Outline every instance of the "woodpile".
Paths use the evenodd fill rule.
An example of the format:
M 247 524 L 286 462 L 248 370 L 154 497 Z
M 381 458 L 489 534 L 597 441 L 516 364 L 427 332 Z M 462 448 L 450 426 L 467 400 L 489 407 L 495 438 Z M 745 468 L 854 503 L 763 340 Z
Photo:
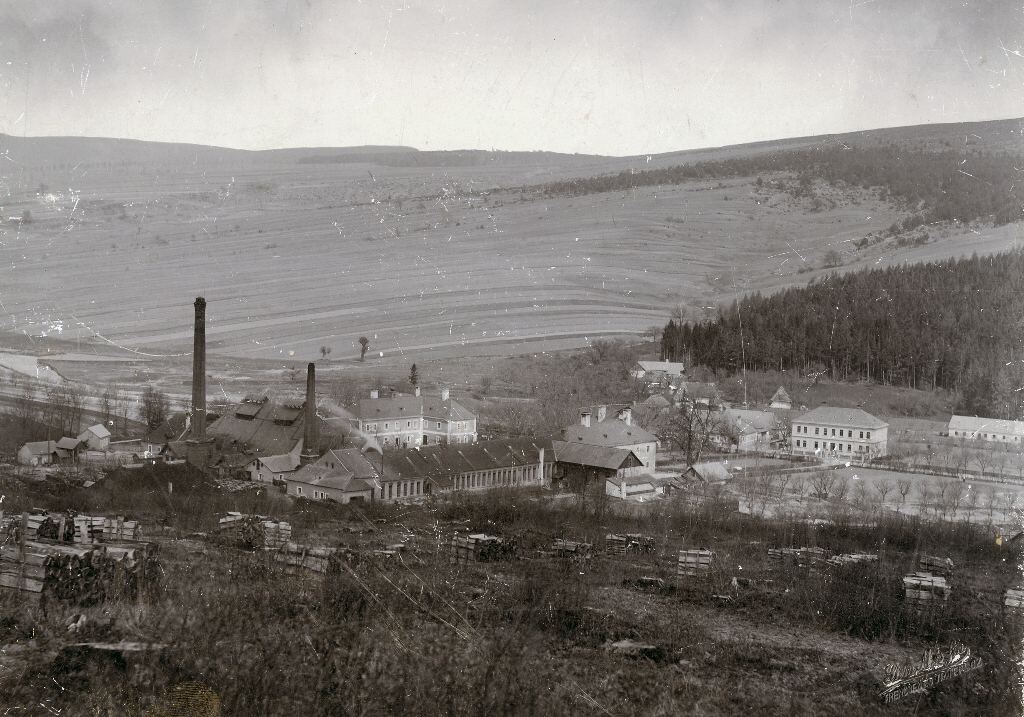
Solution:
M 878 554 L 840 554 L 832 557 L 827 560 L 829 565 L 838 566 L 842 566 L 874 562 L 878 561 Z
M 918 567 L 920 571 L 948 577 L 951 575 L 954 567 L 953 561 L 949 558 L 943 558 L 934 556 L 920 555 L 918 562 Z
M 1015 612 L 1024 613 L 1024 589 L 1007 589 L 1004 601 L 1004 606 L 1009 610 Z
M 517 551 L 515 541 L 480 533 L 468 535 L 457 534 L 452 537 L 450 563 L 464 565 L 471 562 L 486 562 L 512 559 Z
M 605 538 L 605 550 L 607 554 L 617 555 L 636 554 L 654 554 L 656 545 L 654 539 L 638 533 L 628 533 L 626 534 L 607 534 Z
M 903 580 L 906 603 L 921 607 L 936 604 L 941 605 L 948 601 L 950 590 L 945 578 L 926 572 L 918 572 L 905 576 Z
M 710 573 L 714 557 L 714 551 L 703 549 L 694 549 L 692 550 L 680 550 L 678 557 L 677 577 L 707 577 Z
M 225 543 L 251 550 L 278 550 L 291 540 L 291 525 L 286 522 L 278 522 L 264 516 L 230 512 L 218 520 L 217 537 Z
M 294 543 L 289 541 L 282 545 L 272 554 L 275 561 L 283 564 L 326 574 L 331 560 L 337 552 L 337 549 L 319 546 L 310 546 Z
M 114 518 L 67 513 L 34 510 L 25 515 L 25 538 L 31 540 L 40 539 L 87 544 L 98 542 L 139 541 L 143 538 L 140 525 L 137 521 L 126 520 L 122 515 Z M 12 524 L 18 519 L 12 519 Z
M 111 543 L 77 544 L 43 540 L 29 540 L 19 537 L 0 546 L 0 587 L 16 590 L 33 599 L 51 599 L 81 605 L 97 604 L 106 600 L 135 600 L 159 581 L 160 569 L 156 557 L 156 546 L 148 543 Z

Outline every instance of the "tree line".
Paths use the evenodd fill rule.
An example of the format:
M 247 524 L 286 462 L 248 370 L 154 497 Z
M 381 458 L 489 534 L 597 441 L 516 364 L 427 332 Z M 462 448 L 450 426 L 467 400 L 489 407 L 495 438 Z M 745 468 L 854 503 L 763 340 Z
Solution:
M 1024 252 L 1019 250 L 996 255 L 827 275 L 803 287 L 791 288 L 766 297 L 756 292 L 719 309 L 719 317 L 704 321 L 669 320 L 662 333 L 661 358 L 725 371 L 758 370 L 794 371 L 806 376 L 826 375 L 837 381 L 864 380 L 923 389 L 941 388 L 961 392 L 961 412 L 998 418 L 1020 418 L 1024 404 L 1024 379 Z
M 951 221 L 989 221 L 1000 225 L 1024 219 L 1024 186 L 1015 167 L 1021 165 L 1022 157 L 978 151 L 961 152 L 949 150 L 928 152 L 910 149 L 894 144 L 873 147 L 830 146 L 811 149 L 782 151 L 726 160 L 700 162 L 644 171 L 627 170 L 616 174 L 571 179 L 546 184 L 536 189 L 546 196 L 574 196 L 613 191 L 626 191 L 645 186 L 675 185 L 695 180 L 749 177 L 767 173 L 785 172 L 797 175 L 800 186 L 808 188 L 815 178 L 837 185 L 843 183 L 864 188 L 883 187 L 883 197 L 897 200 L 913 214 L 893 226 L 894 232 L 928 223 Z

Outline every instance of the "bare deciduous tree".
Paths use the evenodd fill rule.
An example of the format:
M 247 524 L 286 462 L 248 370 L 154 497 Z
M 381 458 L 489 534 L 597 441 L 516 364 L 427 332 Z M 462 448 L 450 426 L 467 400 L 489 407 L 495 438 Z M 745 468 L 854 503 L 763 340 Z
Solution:
M 908 478 L 900 478 L 896 480 L 896 487 L 900 495 L 901 509 L 905 506 L 907 498 L 912 486 L 912 481 Z
M 826 469 L 821 469 L 812 474 L 810 481 L 812 488 L 813 495 L 818 498 L 823 500 L 827 500 L 832 491 L 834 485 L 836 481 L 836 473 Z

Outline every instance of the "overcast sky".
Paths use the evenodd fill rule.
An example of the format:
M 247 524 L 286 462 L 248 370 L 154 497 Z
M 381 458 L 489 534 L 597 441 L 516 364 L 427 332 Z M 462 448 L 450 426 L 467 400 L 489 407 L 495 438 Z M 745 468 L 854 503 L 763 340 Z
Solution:
M 484 148 L 615 154 L 654 152 L 895 125 L 1024 116 L 1024 3 L 965 0 L 749 1 L 458 0 L 419 2 L 320 0 L 43 0 L 2 4 L 0 23 L 0 132 L 19 135 L 88 135 L 191 142 L 246 148 L 403 144 L 425 149 Z

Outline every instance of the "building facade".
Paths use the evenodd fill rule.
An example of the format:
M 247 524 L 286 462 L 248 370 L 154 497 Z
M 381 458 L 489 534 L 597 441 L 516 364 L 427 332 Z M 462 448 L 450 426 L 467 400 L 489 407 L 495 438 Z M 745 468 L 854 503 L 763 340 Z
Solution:
M 841 408 L 822 406 L 793 418 L 791 433 L 791 447 L 794 454 L 817 456 L 823 458 L 868 460 L 887 455 L 887 423 L 861 409 Z
M 448 389 L 443 389 L 439 396 L 423 396 L 418 389 L 415 395 L 395 394 L 381 398 L 377 390 L 371 391 L 371 398 L 361 400 L 356 411 L 357 428 L 362 432 L 375 438 L 382 448 L 410 448 L 421 446 L 476 443 L 477 437 L 477 420 L 474 414 L 450 397 Z
M 1019 446 L 1024 442 L 1024 421 L 994 419 L 981 417 L 960 416 L 953 415 L 948 425 L 948 437 L 972 440 L 1006 443 Z
M 656 469 L 657 437 L 639 426 L 633 425 L 631 407 L 617 408 L 614 417 L 608 416 L 608 406 L 597 406 L 595 411 L 586 408 L 580 412 L 580 423 L 563 429 L 561 437 L 565 442 L 631 450 L 642 464 L 625 475 L 635 475 Z

